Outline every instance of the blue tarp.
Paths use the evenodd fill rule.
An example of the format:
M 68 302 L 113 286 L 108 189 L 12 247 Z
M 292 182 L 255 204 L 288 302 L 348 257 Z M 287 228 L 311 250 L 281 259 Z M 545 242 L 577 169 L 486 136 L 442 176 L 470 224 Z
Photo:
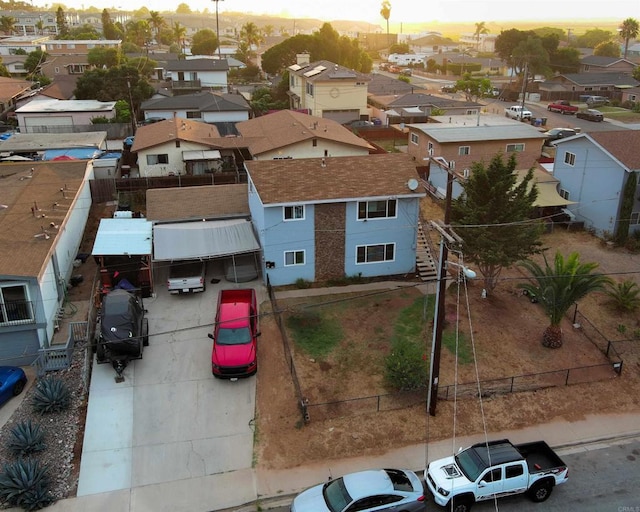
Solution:
M 41 160 L 53 160 L 54 158 L 63 156 L 81 160 L 98 158 L 97 157 L 103 152 L 96 148 L 75 148 L 71 149 L 46 150 Z
M 120 158 L 122 157 L 122 152 L 116 151 L 112 151 L 103 154 L 98 157 L 100 159 Z

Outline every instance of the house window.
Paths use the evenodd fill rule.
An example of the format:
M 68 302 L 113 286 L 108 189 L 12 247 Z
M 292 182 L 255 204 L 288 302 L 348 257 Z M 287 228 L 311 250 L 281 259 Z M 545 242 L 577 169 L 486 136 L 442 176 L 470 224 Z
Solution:
M 519 143 L 515 144 L 507 144 L 506 148 L 506 152 L 508 153 L 513 152 L 523 152 L 525 148 L 525 144 L 523 143 Z
M 640 224 L 640 212 L 633 212 L 631 215 L 630 220 L 630 224 L 632 225 L 636 225 Z
M 146 156 L 147 165 L 167 164 L 169 163 L 168 154 L 160 154 L 152 155 L 154 154 L 150 155 Z
M 306 91 L 308 95 L 312 96 L 314 95 L 314 91 L 313 84 L 308 82 L 306 84 Z
M 586 87 L 585 86 L 584 91 L 593 91 L 593 87 Z
M 389 199 L 391 200 L 369 201 L 358 202 L 358 220 L 362 220 L 378 218 L 396 218 L 396 199 Z
M 285 251 L 284 256 L 285 261 L 284 262 L 284 266 L 305 265 L 305 250 L 299 250 L 297 251 Z
M 458 155 L 462 155 L 461 156 L 470 154 L 470 146 L 460 146 L 458 151 Z
M 199 119 L 203 116 L 202 115 L 201 111 L 187 111 L 186 114 L 187 119 Z
M 180 140 L 176 140 L 175 142 L 175 146 L 176 148 L 180 148 L 181 142 Z
M 629 94 L 629 100 L 632 101 L 636 101 L 636 97 L 637 98 L 635 94 Z
M 575 164 L 576 155 L 573 153 L 569 152 L 565 152 L 564 157 L 564 163 L 565 163 L 571 166 L 574 166 Z
M 291 75 L 290 78 L 290 86 L 293 87 L 295 86 L 295 75 Z
M 477 115 L 478 113 L 479 112 L 475 109 L 469 109 L 466 111 L 466 115 Z
M 356 263 L 359 264 L 374 263 L 394 260 L 395 248 L 395 243 L 389 243 L 387 244 L 383 244 L 359 246 L 356 247 Z
M 429 155 L 433 155 L 434 153 L 434 146 L 432 142 L 428 142 L 427 146 L 427 150 Z
M 312 145 L 313 147 L 317 147 L 317 139 L 315 138 L 313 139 L 312 140 Z
M 0 286 L 0 325 L 14 325 L 30 323 L 35 321 L 34 313 L 31 301 L 29 300 L 26 285 L 5 284 Z
M 60 73 L 60 69 L 59 67 L 55 67 L 54 70 L 55 73 L 58 74 Z
M 297 220 L 304 220 L 305 216 L 304 205 L 295 205 L 291 206 L 287 206 L 283 207 L 284 213 L 284 221 Z
M 417 134 L 412 132 L 410 135 L 410 139 L 412 144 L 418 145 L 419 143 L 419 138 Z
M 569 200 L 569 191 L 566 190 L 561 188 L 559 193 L 562 198 L 566 200 Z

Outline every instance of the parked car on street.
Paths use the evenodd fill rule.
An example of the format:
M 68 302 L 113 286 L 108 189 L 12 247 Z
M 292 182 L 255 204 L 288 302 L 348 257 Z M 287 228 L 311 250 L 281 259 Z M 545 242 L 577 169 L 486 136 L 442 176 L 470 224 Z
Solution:
M 304 491 L 295 498 L 291 506 L 291 512 L 345 512 L 358 511 L 365 512 L 370 511 L 401 512 L 426 511 L 426 503 L 422 482 L 414 472 L 402 469 L 380 469 L 351 473 L 344 476 L 313 487 Z
M 440 88 L 440 92 L 443 93 L 452 93 L 456 92 L 456 90 L 455 85 L 445 85 Z
M 27 382 L 27 378 L 25 373 L 22 368 L 10 366 L 0 366 L 0 406 L 6 402 L 11 398 L 20 394 L 23 390 Z
M 524 108 L 520 105 L 515 105 L 505 108 L 505 115 L 506 117 L 522 121 L 526 120 L 529 121 L 532 119 L 533 114 L 528 110 Z
M 570 115 L 575 114 L 579 110 L 577 106 L 571 105 L 569 101 L 565 100 L 559 100 L 549 104 L 547 107 L 547 111 L 556 112 L 560 113 L 564 115 Z
M 366 128 L 372 127 L 373 125 L 374 124 L 370 121 L 364 120 L 356 120 L 349 123 L 347 123 L 347 126 L 353 129 Z
M 598 110 L 592 109 L 586 109 L 576 113 L 576 118 L 581 119 L 592 121 L 599 122 L 603 121 L 604 117 L 602 113 Z
M 545 145 L 551 145 L 550 143 L 553 141 L 564 138 L 573 136 L 577 134 L 576 130 L 572 128 L 554 128 L 542 134 L 546 136 Z
M 610 102 L 608 98 L 604 96 L 599 96 L 593 95 L 595 96 L 590 96 L 586 97 L 585 101 L 589 107 L 601 105 L 606 105 Z

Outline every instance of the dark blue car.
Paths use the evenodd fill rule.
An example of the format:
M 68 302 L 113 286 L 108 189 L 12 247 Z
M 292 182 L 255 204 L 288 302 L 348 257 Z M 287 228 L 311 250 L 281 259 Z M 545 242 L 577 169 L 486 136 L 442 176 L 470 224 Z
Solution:
M 8 401 L 11 397 L 19 395 L 23 390 L 27 382 L 27 378 L 25 373 L 20 367 L 0 366 L 0 405 L 1 405 Z

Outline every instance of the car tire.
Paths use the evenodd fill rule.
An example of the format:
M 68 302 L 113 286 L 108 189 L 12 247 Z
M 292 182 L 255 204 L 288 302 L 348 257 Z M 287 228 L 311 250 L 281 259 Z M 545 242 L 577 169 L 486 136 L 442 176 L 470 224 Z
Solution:
M 12 390 L 13 396 L 18 396 L 23 390 L 25 386 L 25 381 L 23 380 L 19 380 L 21 381 L 16 382 L 13 387 Z
M 148 319 L 144 317 L 143 322 L 143 346 L 149 346 L 149 336 Z
M 552 484 L 548 481 L 547 481 L 537 483 L 530 489 L 529 494 L 529 498 L 534 502 L 538 503 L 543 502 L 548 499 L 552 492 Z
M 458 498 L 460 499 L 453 498 L 453 504 L 451 508 L 451 512 L 470 512 L 472 507 L 473 503 L 470 498 Z

